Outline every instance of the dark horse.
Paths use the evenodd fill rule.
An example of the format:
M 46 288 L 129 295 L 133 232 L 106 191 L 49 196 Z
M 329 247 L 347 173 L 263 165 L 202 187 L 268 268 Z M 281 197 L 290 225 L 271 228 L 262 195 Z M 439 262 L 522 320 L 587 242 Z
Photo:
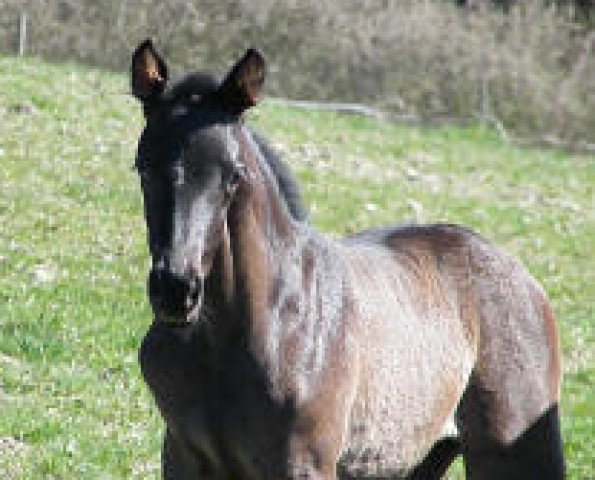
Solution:
M 147 287 L 155 319 L 141 346 L 141 368 L 167 426 L 162 453 L 163 477 L 173 479 L 347 479 L 440 478 L 457 455 L 463 454 L 468 479 L 560 479 L 565 475 L 559 428 L 560 356 L 556 323 L 544 292 L 520 264 L 471 231 L 452 225 L 397 227 L 364 232 L 338 242 L 319 234 L 304 218 L 297 187 L 272 150 L 243 124 L 242 113 L 258 102 L 264 79 L 264 57 L 250 49 L 221 82 L 198 72 L 169 82 L 166 65 L 148 40 L 133 53 L 132 92 L 142 103 L 147 123 L 138 145 L 137 165 L 141 180 L 152 263 Z

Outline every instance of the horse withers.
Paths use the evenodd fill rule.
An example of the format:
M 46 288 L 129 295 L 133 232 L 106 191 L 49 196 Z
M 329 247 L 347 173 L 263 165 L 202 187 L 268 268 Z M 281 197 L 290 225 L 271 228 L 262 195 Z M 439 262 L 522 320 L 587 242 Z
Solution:
M 266 66 L 261 53 L 249 49 L 221 82 L 205 74 L 192 73 L 170 82 L 166 65 L 149 40 L 132 54 L 132 93 L 141 101 L 147 122 L 138 145 L 137 166 L 141 180 L 152 265 L 147 286 L 155 318 L 140 349 L 141 370 L 167 426 L 162 453 L 163 477 L 173 479 L 244 479 L 248 480 L 440 478 L 457 455 L 463 454 L 467 479 L 559 479 L 565 476 L 558 413 L 561 379 L 559 341 L 554 317 L 543 290 L 520 264 L 471 231 L 454 225 L 392 227 L 364 232 L 336 242 L 317 232 L 306 220 L 295 181 L 263 139 L 254 135 L 242 120 L 243 113 L 260 101 Z

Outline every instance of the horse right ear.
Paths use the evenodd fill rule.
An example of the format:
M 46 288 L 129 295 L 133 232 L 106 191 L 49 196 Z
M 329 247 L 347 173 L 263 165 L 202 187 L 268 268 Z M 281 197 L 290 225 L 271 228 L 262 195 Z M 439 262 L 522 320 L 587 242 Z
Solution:
M 220 98 L 231 112 L 238 115 L 247 109 L 257 104 L 260 100 L 265 77 L 265 61 L 262 53 L 250 47 L 246 52 L 242 58 L 237 62 L 226 76 L 218 90 Z
M 138 46 L 132 55 L 131 72 L 131 89 L 134 96 L 143 102 L 149 101 L 162 93 L 165 87 L 168 77 L 167 67 L 164 61 L 155 49 L 151 40 L 147 39 Z

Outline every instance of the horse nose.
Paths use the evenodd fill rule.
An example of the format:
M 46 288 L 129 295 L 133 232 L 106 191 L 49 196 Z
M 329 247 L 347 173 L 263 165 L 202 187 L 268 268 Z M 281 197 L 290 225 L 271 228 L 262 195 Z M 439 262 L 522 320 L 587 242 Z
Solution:
M 184 321 L 189 320 L 190 315 L 194 313 L 200 304 L 202 297 L 203 282 L 197 277 L 187 277 L 173 272 L 168 269 L 158 267 L 152 269 L 149 274 L 148 287 L 150 301 L 154 311 L 158 318 L 165 318 L 172 321 Z

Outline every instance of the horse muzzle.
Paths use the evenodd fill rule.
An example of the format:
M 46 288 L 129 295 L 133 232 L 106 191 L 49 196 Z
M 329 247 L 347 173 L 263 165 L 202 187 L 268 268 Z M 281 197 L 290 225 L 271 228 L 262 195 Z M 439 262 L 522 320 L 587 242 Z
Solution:
M 203 294 L 204 282 L 199 276 L 189 277 L 176 274 L 167 269 L 153 268 L 150 272 L 148 282 L 149 299 L 157 321 L 173 325 L 182 325 L 196 322 L 199 317 Z

